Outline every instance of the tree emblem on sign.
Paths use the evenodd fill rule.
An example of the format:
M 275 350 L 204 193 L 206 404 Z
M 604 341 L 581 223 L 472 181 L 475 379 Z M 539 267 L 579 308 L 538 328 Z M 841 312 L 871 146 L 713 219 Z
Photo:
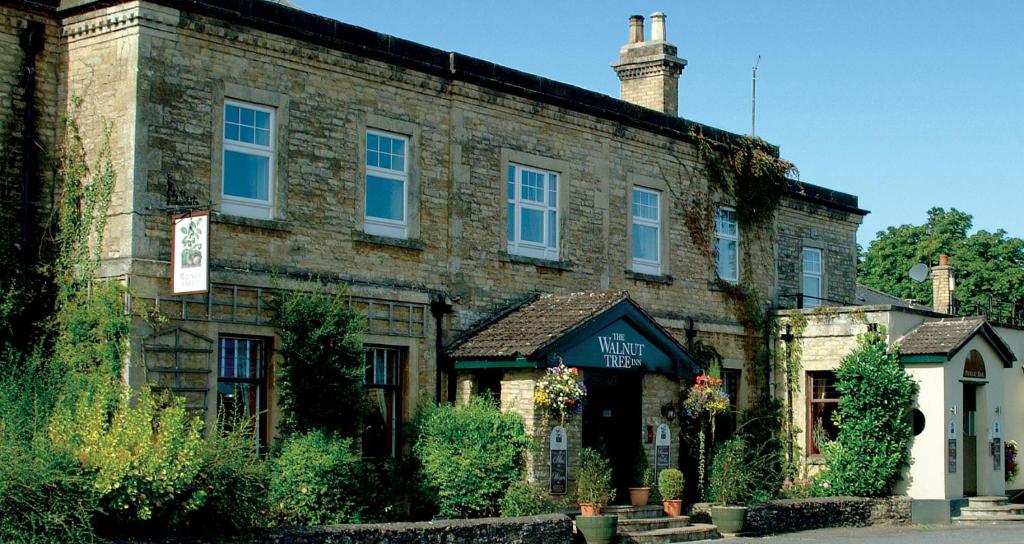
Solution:
M 191 218 L 179 229 L 183 235 L 182 242 L 182 248 L 180 256 L 182 268 L 188 268 L 197 267 L 202 265 L 202 248 L 200 222 Z

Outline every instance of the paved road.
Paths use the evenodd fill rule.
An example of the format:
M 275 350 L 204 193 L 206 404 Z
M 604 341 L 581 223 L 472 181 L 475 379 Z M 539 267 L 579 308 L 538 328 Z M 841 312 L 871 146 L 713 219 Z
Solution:
M 826 543 L 850 544 L 857 543 L 930 544 L 1024 544 L 1024 525 L 989 525 L 969 526 L 957 525 L 955 526 L 919 526 L 892 528 L 880 527 L 830 529 L 808 531 L 765 537 L 736 537 L 719 540 L 715 544 L 749 543 L 760 542 L 767 544 Z

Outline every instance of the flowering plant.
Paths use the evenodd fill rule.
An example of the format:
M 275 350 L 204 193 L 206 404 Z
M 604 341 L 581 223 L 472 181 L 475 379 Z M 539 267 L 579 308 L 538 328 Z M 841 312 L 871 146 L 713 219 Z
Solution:
M 705 414 L 712 419 L 729 408 L 730 404 L 729 395 L 723 390 L 723 380 L 719 378 L 714 378 L 705 374 L 700 374 L 695 381 L 695 385 L 690 389 L 684 404 L 684 408 L 689 416 L 693 418 Z
M 584 401 L 587 391 L 577 368 L 568 368 L 561 361 L 557 367 L 549 368 L 537 384 L 534 400 L 536 406 L 559 418 L 560 424 L 563 425 L 567 417 L 582 412 Z
M 1009 482 L 1016 478 L 1019 471 L 1019 465 L 1016 460 L 1018 455 L 1019 445 L 1017 441 L 1013 440 L 1008 440 L 1005 444 L 1005 456 L 1004 477 L 1006 482 Z

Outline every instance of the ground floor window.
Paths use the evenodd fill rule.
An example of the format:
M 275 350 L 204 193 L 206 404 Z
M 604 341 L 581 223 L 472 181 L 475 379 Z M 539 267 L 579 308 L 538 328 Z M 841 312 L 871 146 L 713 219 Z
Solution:
M 739 410 L 738 401 L 739 387 L 741 375 L 741 370 L 735 369 L 721 369 L 721 377 L 723 382 L 722 387 L 729 397 L 730 406 L 728 411 L 716 416 L 716 434 L 715 438 L 716 442 L 724 441 L 732 437 L 737 427 Z
M 401 383 L 400 379 L 403 356 L 403 349 L 378 346 L 366 346 L 366 373 L 364 379 L 370 406 L 366 419 L 362 442 L 364 457 L 397 457 L 399 452 L 399 438 L 401 411 Z
M 248 420 L 252 422 L 256 439 L 261 451 L 267 446 L 267 395 L 266 366 L 267 340 L 263 338 L 232 336 L 221 336 L 219 340 L 217 390 L 217 405 L 218 413 L 228 427 L 242 420 Z
M 829 371 L 807 372 L 807 395 L 808 401 L 807 412 L 808 416 L 807 429 L 807 452 L 811 455 L 819 455 L 821 445 L 828 441 L 837 439 L 838 429 L 833 420 L 833 414 L 838 406 L 838 394 L 835 388 L 835 374 Z

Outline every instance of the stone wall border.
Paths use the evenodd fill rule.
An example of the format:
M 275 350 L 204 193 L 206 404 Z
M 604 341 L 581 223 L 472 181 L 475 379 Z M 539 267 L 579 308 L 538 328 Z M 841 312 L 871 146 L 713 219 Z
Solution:
M 905 495 L 879 498 L 849 497 L 829 497 L 775 500 L 749 507 L 743 535 L 762 535 L 839 527 L 894 526 L 911 524 L 911 499 Z M 709 503 L 698 503 L 693 506 L 690 516 L 692 521 L 698 523 L 710 523 Z

